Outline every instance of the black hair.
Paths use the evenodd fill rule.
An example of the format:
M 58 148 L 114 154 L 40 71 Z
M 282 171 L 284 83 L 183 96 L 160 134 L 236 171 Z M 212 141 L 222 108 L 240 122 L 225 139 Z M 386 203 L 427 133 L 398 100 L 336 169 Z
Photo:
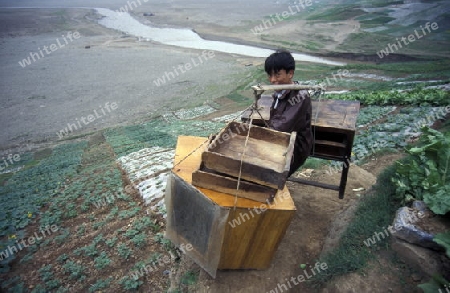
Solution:
M 277 50 L 276 52 L 271 54 L 270 56 L 266 58 L 265 62 L 265 66 L 264 68 L 266 73 L 268 74 L 277 73 L 281 70 L 284 69 L 287 73 L 291 70 L 295 70 L 295 62 L 293 57 L 289 51 L 285 50 Z

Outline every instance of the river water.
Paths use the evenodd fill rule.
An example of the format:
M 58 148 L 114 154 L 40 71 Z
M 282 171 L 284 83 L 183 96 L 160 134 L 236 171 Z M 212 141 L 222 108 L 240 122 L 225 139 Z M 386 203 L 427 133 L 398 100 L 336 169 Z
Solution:
M 119 12 L 104 8 L 96 8 L 97 12 L 104 16 L 98 23 L 108 28 L 115 29 L 134 36 L 164 44 L 180 47 L 203 50 L 208 50 L 240 55 L 265 58 L 275 51 L 273 50 L 244 45 L 240 45 L 227 42 L 204 40 L 200 36 L 190 29 L 176 28 L 164 28 L 152 27 L 144 24 L 132 17 L 129 13 Z M 296 61 L 302 61 L 340 66 L 345 65 L 345 63 L 330 60 L 305 54 L 293 53 L 293 56 Z

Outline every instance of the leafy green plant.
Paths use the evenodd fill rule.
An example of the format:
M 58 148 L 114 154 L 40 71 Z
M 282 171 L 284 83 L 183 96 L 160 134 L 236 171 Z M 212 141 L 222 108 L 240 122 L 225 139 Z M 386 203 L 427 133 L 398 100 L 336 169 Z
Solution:
M 119 212 L 119 216 L 118 216 L 120 220 L 121 220 L 125 219 L 130 218 L 136 215 L 141 209 L 140 207 L 136 207 L 129 210 L 126 210 Z
M 442 246 L 446 249 L 446 254 L 450 259 L 450 232 L 445 232 L 447 233 L 442 233 L 436 234 L 434 238 L 433 237 L 433 241 Z
M 392 180 L 397 185 L 396 192 L 397 197 L 404 202 L 408 202 L 414 199 L 423 200 L 434 213 L 443 215 L 450 211 L 450 138 L 439 132 L 427 127 L 422 128 L 423 133 L 419 140 L 419 146 L 410 147 L 406 150 L 411 156 L 403 161 L 397 162 L 396 175 Z
M 391 105 L 406 105 L 429 106 L 445 106 L 449 104 L 450 98 L 450 92 L 438 89 L 425 89 L 418 88 L 408 91 L 385 91 L 363 92 L 354 92 L 346 94 L 334 95 L 327 95 L 328 98 L 343 100 L 357 100 L 366 105 L 378 105 L 382 106 Z
M 68 218 L 74 218 L 78 216 L 76 205 L 73 203 L 69 203 L 66 207 L 66 212 L 65 217 Z
M 182 284 L 191 285 L 195 285 L 193 284 L 197 283 L 198 277 L 198 272 L 188 271 L 182 276 L 181 281 Z
M 143 281 L 137 280 L 129 276 L 126 276 L 119 281 L 119 282 L 123 287 L 126 290 L 137 290 L 143 283 Z
M 152 225 L 152 221 L 150 217 L 144 216 L 146 217 L 143 217 L 139 218 L 134 221 L 133 226 L 136 230 L 141 231 L 146 228 L 151 226 Z
M 126 237 L 131 239 L 132 238 L 136 235 L 139 234 L 139 231 L 133 229 L 129 229 L 124 233 L 124 237 L 125 235 Z
M 33 257 L 34 253 L 32 252 L 30 252 L 28 253 L 20 259 L 20 263 L 22 263 L 20 264 L 28 262 L 33 259 Z
M 71 278 L 75 280 L 83 280 L 86 278 L 85 271 L 86 273 L 86 269 L 83 265 L 75 263 L 75 262 L 71 260 L 67 262 L 66 262 L 62 267 L 65 273 L 70 275 L 70 279 Z
M 450 282 L 449 282 L 441 276 L 434 276 L 429 282 L 422 284 L 418 285 L 418 287 L 422 289 L 424 293 L 428 293 L 445 292 L 446 288 L 450 288 Z
M 39 284 L 35 286 L 31 292 L 32 293 L 47 293 L 48 291 L 43 284 Z
M 140 233 L 136 235 L 130 240 L 138 247 L 139 247 L 143 246 L 146 243 L 147 239 L 147 235 L 144 233 Z
M 107 223 L 104 221 L 99 221 L 93 224 L 93 229 L 96 230 L 97 230 L 105 225 Z
M 169 251 L 170 250 L 174 249 L 174 247 L 171 241 L 170 240 L 165 238 L 163 234 L 164 233 L 157 233 L 154 238 L 156 242 L 162 244 L 165 249 Z
M 54 238 L 55 242 L 58 244 L 62 244 L 70 235 L 70 230 L 71 229 L 67 228 L 60 232 L 62 232 L 62 233 Z
M 366 125 L 384 117 L 386 115 L 396 109 L 392 106 L 369 106 L 361 109 L 358 115 L 357 120 L 357 126 L 360 127 Z
M 448 281 L 443 277 L 439 275 L 437 275 L 432 278 L 429 282 L 422 284 L 418 285 L 418 287 L 422 289 L 425 293 L 443 292 L 447 289 L 445 288 L 450 288 L 450 282 Z M 442 246 L 446 249 L 446 254 L 450 259 L 450 232 L 445 232 L 447 233 L 442 233 L 436 234 L 433 240 L 435 242 Z
M 111 277 L 108 278 L 104 280 L 102 279 L 97 280 L 97 282 L 90 286 L 92 287 L 89 288 L 89 292 L 94 292 L 99 291 L 101 290 L 109 287 L 111 282 L 114 279 Z
M 117 206 L 114 206 L 111 210 L 107 217 L 106 216 L 105 221 L 109 222 L 110 221 L 112 220 L 118 215 L 119 209 Z
M 132 252 L 130 248 L 125 244 L 124 243 L 120 243 L 117 248 L 118 252 L 118 253 L 122 258 L 127 259 L 128 259 Z
M 61 263 L 62 264 L 66 262 L 69 258 L 69 256 L 65 253 L 61 255 L 56 259 L 59 263 Z
M 26 292 L 25 287 L 23 282 L 16 284 L 11 288 L 10 287 L 10 292 L 19 293 L 24 293 Z
M 93 241 L 94 244 L 96 245 L 103 241 L 104 241 L 103 236 L 103 234 L 101 233 L 95 237 Z
M 160 259 L 162 256 L 161 254 L 156 252 L 157 253 L 153 253 L 146 261 L 148 263 L 154 265 L 152 264 L 157 264 Z
M 110 239 L 107 239 L 105 242 L 108 247 L 113 247 L 118 239 L 117 237 L 114 237 Z
M 53 278 L 52 265 L 46 265 L 44 266 L 38 270 L 40 277 L 44 282 Z
M 86 226 L 84 223 L 82 225 L 78 227 L 77 234 L 77 236 L 83 236 L 85 234 Z
M 7 280 L 2 280 L 1 285 L 0 283 L 0 288 L 5 290 L 9 287 L 13 286 L 21 282 L 21 278 L 19 276 L 15 276 L 15 277 L 10 278 Z
M 98 269 L 102 269 L 108 266 L 111 262 L 111 261 L 106 252 L 102 252 L 98 257 L 94 259 L 94 266 Z
M 88 256 L 93 257 L 97 256 L 98 255 L 98 251 L 97 251 L 95 242 L 94 242 L 89 245 L 79 248 L 74 251 L 74 254 L 79 255 L 80 255 L 83 253 Z
M 60 286 L 61 284 L 61 282 L 57 279 L 54 278 L 52 269 L 52 265 L 46 265 L 39 269 L 38 272 L 39 274 L 41 279 L 45 284 L 47 289 L 51 290 L 56 288 Z

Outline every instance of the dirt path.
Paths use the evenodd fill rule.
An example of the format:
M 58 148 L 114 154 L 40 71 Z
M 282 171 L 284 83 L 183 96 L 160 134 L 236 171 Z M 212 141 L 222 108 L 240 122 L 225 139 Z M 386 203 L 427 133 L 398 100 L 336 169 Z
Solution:
M 299 264 L 314 265 L 325 247 L 330 249 L 337 244 L 339 233 L 343 231 L 346 225 L 351 219 L 352 213 L 358 202 L 365 195 L 357 196 L 353 189 L 362 187 L 368 190 L 376 181 L 376 176 L 382 169 L 402 156 L 399 154 L 389 154 L 376 159 L 376 168 L 369 167 L 375 174 L 367 172 L 364 167 L 352 166 L 349 173 L 348 182 L 344 199 L 340 200 L 336 191 L 322 189 L 288 182 L 288 186 L 297 208 L 297 212 L 282 241 L 275 255 L 270 268 L 265 270 L 218 271 L 215 281 L 201 269 L 198 286 L 195 292 L 259 292 L 268 292 L 285 287 L 281 284 L 288 285 L 287 280 L 304 273 Z M 379 275 L 377 270 L 373 270 L 370 278 L 365 277 L 345 276 L 340 279 L 338 284 L 333 284 L 328 288 L 323 289 L 323 292 L 369 292 L 367 291 L 345 291 L 357 288 L 363 289 L 374 288 L 371 292 L 386 292 L 390 288 L 397 292 L 401 292 L 401 285 L 396 275 Z M 340 179 L 340 173 L 328 174 L 323 170 L 314 172 L 312 178 L 332 184 L 338 184 Z M 290 292 L 316 292 L 303 282 L 295 285 L 291 282 Z M 182 270 L 195 270 L 197 266 L 185 258 Z M 373 165 L 375 161 L 369 160 L 368 166 Z

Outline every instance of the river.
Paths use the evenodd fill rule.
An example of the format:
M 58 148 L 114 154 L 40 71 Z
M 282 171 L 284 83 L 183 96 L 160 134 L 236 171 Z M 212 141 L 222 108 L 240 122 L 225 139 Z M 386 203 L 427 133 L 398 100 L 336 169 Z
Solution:
M 203 50 L 209 50 L 232 54 L 237 54 L 247 56 L 265 58 L 275 51 L 273 50 L 244 45 L 240 45 L 226 42 L 206 40 L 202 38 L 192 30 L 187 28 L 164 28 L 152 27 L 144 24 L 135 19 L 128 12 L 119 12 L 104 8 L 96 8 L 97 12 L 105 17 L 98 22 L 102 25 L 108 28 L 115 29 L 134 36 L 160 43 L 179 47 Z M 305 54 L 293 53 L 293 56 L 296 61 L 301 61 L 325 64 L 339 66 L 345 65 L 345 63 L 330 60 Z

